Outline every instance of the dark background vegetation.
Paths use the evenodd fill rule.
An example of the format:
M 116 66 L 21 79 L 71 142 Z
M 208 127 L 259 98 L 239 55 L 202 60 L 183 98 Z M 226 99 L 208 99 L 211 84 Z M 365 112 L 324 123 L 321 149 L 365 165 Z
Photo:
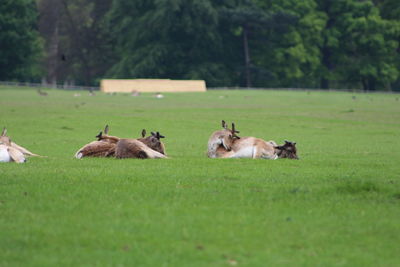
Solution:
M 97 85 L 102 78 L 146 78 L 205 79 L 208 86 L 281 87 L 321 88 L 351 88 L 369 90 L 400 90 L 400 48 L 400 4 L 397 0 L 180 0 L 3 0 L 0 3 L 0 80 L 39 81 L 62 84 Z

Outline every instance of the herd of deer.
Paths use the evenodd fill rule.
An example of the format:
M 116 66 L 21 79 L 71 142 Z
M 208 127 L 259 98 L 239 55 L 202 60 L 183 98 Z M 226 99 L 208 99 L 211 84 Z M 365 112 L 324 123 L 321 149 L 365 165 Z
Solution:
M 223 130 L 216 131 L 211 135 L 208 141 L 208 152 L 207 154 L 209 158 L 251 158 L 274 159 L 283 158 L 298 159 L 296 147 L 296 143 L 287 141 L 282 145 L 278 145 L 273 141 L 266 141 L 262 139 L 253 137 L 239 137 L 234 122 L 230 130 L 224 120 L 222 123 Z M 85 145 L 75 153 L 75 158 L 80 159 L 84 157 L 114 157 L 119 159 L 126 158 L 154 159 L 163 158 L 167 158 L 164 145 L 160 140 L 165 137 L 158 132 L 151 132 L 151 135 L 146 137 L 146 130 L 142 129 L 142 137 L 137 139 L 129 138 L 121 138 L 109 135 L 109 125 L 95 137 L 98 139 Z M 13 162 L 22 163 L 26 161 L 26 156 L 39 156 L 16 144 L 7 135 L 7 129 L 4 128 L 0 137 L 0 162 Z

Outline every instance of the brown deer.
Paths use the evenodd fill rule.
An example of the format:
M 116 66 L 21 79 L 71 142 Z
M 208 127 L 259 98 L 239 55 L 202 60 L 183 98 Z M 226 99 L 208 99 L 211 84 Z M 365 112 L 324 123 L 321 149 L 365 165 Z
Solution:
M 148 158 L 152 159 L 159 158 L 167 158 L 165 155 L 155 150 L 148 146 L 143 142 L 138 139 L 118 139 L 115 148 L 114 156 L 119 159 L 126 158 L 137 158 L 144 159 Z M 144 139 L 145 131 L 142 131 L 142 140 L 146 141 L 150 140 L 148 144 L 152 145 L 156 148 L 162 148 L 161 152 L 164 152 L 163 145 L 158 139 L 163 138 L 159 133 L 148 137 Z M 101 140 L 107 139 L 115 142 L 115 139 L 104 134 L 103 136 L 101 132 L 98 136 Z
M 122 139 L 118 137 L 108 135 L 109 128 L 107 124 L 104 130 L 104 135 L 102 131 L 96 136 L 97 140 L 86 145 L 76 152 L 75 157 L 79 159 L 83 157 L 109 157 L 114 156 L 118 158 L 134 157 L 139 158 L 163 158 L 156 153 L 162 154 L 165 158 L 165 145 L 159 140 L 166 137 L 157 132 L 158 133 L 151 132 L 150 136 L 146 137 L 146 130 L 143 128 L 142 134 L 142 138 L 136 139 Z M 141 144 L 137 144 L 138 141 Z
M 38 89 L 37 92 L 40 96 L 48 96 L 48 93 L 43 91 L 40 89 Z
M 87 157 L 109 157 L 114 155 L 116 144 L 119 140 L 119 138 L 114 136 L 108 136 L 109 128 L 108 124 L 107 126 L 106 124 L 104 131 L 108 138 L 106 139 L 102 138 L 102 131 L 101 133 L 95 137 L 99 139 L 88 144 L 87 144 L 78 150 L 75 154 L 75 158 L 82 159 L 80 158 Z
M 146 131 L 144 128 L 142 131 L 142 138 L 136 139 L 139 141 L 143 143 L 152 149 L 162 154 L 166 155 L 165 152 L 165 147 L 163 143 L 162 143 L 160 139 L 165 137 L 158 132 L 154 133 L 155 132 L 151 132 L 151 135 L 147 137 L 145 137 L 146 135 Z
M 0 137 L 0 162 L 14 162 L 21 163 L 26 162 L 26 160 L 25 156 L 40 156 L 38 155 L 33 153 L 23 147 L 18 145 L 11 140 L 9 136 L 7 136 L 7 129 L 4 127 Z
M 230 151 L 233 143 L 233 141 L 240 139 L 240 137 L 236 135 L 240 131 L 235 130 L 235 125 L 236 124 L 232 123 L 232 129 L 229 129 L 225 121 L 223 120 L 222 119 L 222 124 L 223 130 L 215 131 L 210 137 L 208 141 L 208 153 L 207 153 L 209 158 L 214 158 L 218 157 L 218 152 L 217 154 L 218 149 L 222 147 L 225 151 Z
M 142 133 L 142 138 L 134 139 L 143 143 L 151 149 L 156 151 L 164 155 L 166 155 L 165 150 L 165 145 L 161 142 L 160 138 L 166 138 L 158 132 L 154 133 L 155 132 L 151 132 L 151 136 L 145 137 L 146 135 L 146 131 L 147 130 L 143 129 L 141 135 Z M 95 137 L 100 137 L 99 140 L 108 140 L 114 143 L 118 143 L 121 139 L 117 137 L 112 137 L 107 135 L 103 135 L 100 131 L 100 134 Z M 115 149 L 109 151 L 114 154 L 111 155 L 114 155 L 115 151 Z M 126 144 L 126 141 L 122 142 Z M 130 139 L 125 139 L 128 140 L 132 140 Z

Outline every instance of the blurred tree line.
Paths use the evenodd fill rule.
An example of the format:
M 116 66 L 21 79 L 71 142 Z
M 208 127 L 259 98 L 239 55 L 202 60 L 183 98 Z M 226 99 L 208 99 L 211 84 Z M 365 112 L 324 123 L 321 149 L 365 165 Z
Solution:
M 102 78 L 146 78 L 205 79 L 208 86 L 287 87 L 318 88 L 358 88 L 368 90 L 400 90 L 400 0 L 173 0 L 0 0 L 0 80 L 20 79 L 27 80 L 45 80 L 50 83 L 97 85 Z

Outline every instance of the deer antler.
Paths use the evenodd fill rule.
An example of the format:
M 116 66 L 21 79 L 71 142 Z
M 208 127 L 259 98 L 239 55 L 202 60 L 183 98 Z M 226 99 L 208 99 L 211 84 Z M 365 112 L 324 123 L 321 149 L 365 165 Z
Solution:
M 97 140 L 99 141 L 103 138 L 102 133 L 103 133 L 101 130 L 99 134 L 94 137 L 99 139 Z
M 241 138 L 237 135 L 236 134 L 236 133 L 240 133 L 240 131 L 238 131 L 235 129 L 235 125 L 236 124 L 232 123 L 232 129 L 230 130 L 232 134 L 232 137 L 237 137 L 235 138 L 239 139 Z
M 235 133 L 240 133 L 240 131 L 238 131 L 235 129 L 235 125 L 236 124 L 232 123 L 232 132 Z
M 162 135 L 158 132 L 157 133 L 157 137 L 156 135 L 157 139 L 164 138 L 166 137 Z

